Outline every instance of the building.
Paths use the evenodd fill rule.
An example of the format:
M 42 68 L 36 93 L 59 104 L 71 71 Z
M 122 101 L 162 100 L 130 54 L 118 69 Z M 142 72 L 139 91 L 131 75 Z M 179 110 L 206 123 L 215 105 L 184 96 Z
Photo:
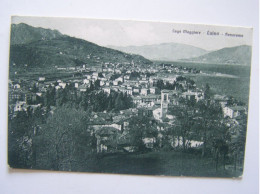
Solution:
M 128 89 L 124 87 L 120 87 L 119 90 L 120 91 L 123 93 L 126 93 L 128 95 L 132 95 L 132 89 Z
M 226 96 L 224 96 L 216 94 L 215 96 L 214 94 L 214 98 L 213 98 L 215 102 L 218 102 L 221 106 L 223 108 L 227 105 L 228 99 Z
M 83 82 L 83 84 L 89 84 L 90 82 L 90 80 L 88 79 L 84 79 Z
M 106 87 L 102 88 L 104 92 L 108 93 L 109 95 L 111 92 L 111 91 L 110 87 Z
M 203 100 L 204 99 L 204 95 L 203 92 L 189 91 L 182 93 L 182 97 L 188 100 L 196 100 L 198 102 L 199 100 Z
M 88 85 L 84 84 L 83 84 L 79 86 L 78 89 L 80 92 L 86 92 L 88 87 Z
M 194 100 L 195 101 L 196 100 L 195 97 L 196 96 L 194 92 L 191 92 L 187 91 L 189 92 L 184 92 L 182 95 L 182 97 L 188 100 Z
M 104 80 L 100 80 L 100 86 L 104 86 L 106 82 Z
M 151 87 L 150 90 L 151 95 L 152 94 L 156 94 L 158 91 L 159 90 L 155 87 Z
M 124 78 L 122 77 L 120 77 L 115 80 L 115 81 L 123 83 L 124 82 Z
M 133 94 L 132 89 L 126 89 L 126 92 L 127 94 L 132 96 Z
M 141 95 L 145 95 L 144 96 L 148 95 L 148 89 L 146 88 L 142 88 L 141 91 Z
M 24 98 L 27 104 L 28 103 L 32 103 L 36 101 L 37 99 L 37 95 L 34 93 L 30 92 L 26 92 L 25 94 L 24 92 Z
M 134 94 L 136 95 L 140 93 L 140 88 L 136 87 L 133 87 L 133 94 Z
M 20 89 L 21 88 L 20 84 L 16 84 L 12 86 L 14 87 L 12 88 L 16 89 Z
M 133 103 L 137 105 L 141 104 L 142 102 L 142 98 L 139 96 L 135 97 L 132 97 Z
M 104 127 L 97 131 L 96 130 L 95 136 L 97 140 L 97 153 L 112 153 L 117 151 L 117 143 L 116 139 L 117 133 L 117 129 L 116 129 L 112 127 Z
M 161 119 L 165 119 L 166 118 L 166 114 L 168 110 L 169 98 L 169 90 L 162 90 L 161 93 L 161 115 L 160 113 Z
M 129 80 L 130 79 L 130 75 L 125 75 L 124 78 L 125 80 Z
M 114 86 L 117 86 L 118 85 L 118 81 L 114 80 L 113 83 Z
M 146 148 L 148 148 L 152 149 L 153 148 L 155 143 L 156 143 L 156 138 L 152 137 L 145 137 L 147 138 L 143 138 L 142 140 Z
M 139 118 L 140 116 L 153 117 L 153 109 L 151 108 L 139 108 L 138 110 L 138 114 Z
M 160 102 L 160 95 L 148 94 L 150 95 L 140 97 L 142 98 L 142 102 L 148 105 L 149 106 L 153 106 L 156 102 Z
M 26 111 L 27 110 L 27 106 L 25 101 L 20 101 L 18 102 L 17 102 L 14 108 L 14 112 L 21 111 Z
M 93 74 L 92 75 L 97 78 L 98 76 L 98 72 L 93 72 Z
M 23 99 L 23 96 L 21 92 L 15 91 L 9 91 L 9 101 L 15 100 L 13 101 L 15 101 Z
M 45 81 L 45 77 L 39 77 L 39 81 Z
M 66 86 L 66 83 L 62 83 L 64 82 L 60 83 L 59 82 L 59 86 L 63 88 L 63 90 Z
M 231 118 L 235 118 L 246 112 L 245 107 L 241 106 L 233 106 L 231 107 L 224 107 L 223 109 L 224 117 L 228 117 L 227 116 Z

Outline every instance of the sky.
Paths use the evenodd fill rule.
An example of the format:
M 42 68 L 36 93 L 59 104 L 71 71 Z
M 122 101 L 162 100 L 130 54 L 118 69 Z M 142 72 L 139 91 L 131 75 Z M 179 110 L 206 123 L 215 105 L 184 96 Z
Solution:
M 240 27 L 217 26 L 213 25 L 189 24 L 166 22 L 137 21 L 123 20 L 93 19 L 75 18 L 43 17 L 13 16 L 12 21 L 13 24 L 24 23 L 36 27 L 41 27 L 51 29 L 55 29 L 64 34 L 74 37 L 84 39 L 102 46 L 137 46 L 167 43 L 180 43 L 190 45 L 211 51 L 226 47 L 230 47 L 242 45 L 252 45 L 252 28 Z M 239 37 L 235 37 L 227 36 L 226 33 L 239 35 Z M 195 32 L 192 34 L 187 32 Z

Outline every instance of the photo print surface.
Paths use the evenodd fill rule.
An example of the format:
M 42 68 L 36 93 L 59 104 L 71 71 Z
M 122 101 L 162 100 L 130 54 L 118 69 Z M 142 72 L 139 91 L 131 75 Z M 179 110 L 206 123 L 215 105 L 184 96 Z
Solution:
M 252 39 L 252 28 L 192 24 L 156 22 L 68 18 L 35 17 L 13 16 L 11 22 L 9 73 L 8 128 L 8 163 L 11 168 L 122 174 L 180 176 L 213 177 L 240 177 L 243 173 L 248 113 Z

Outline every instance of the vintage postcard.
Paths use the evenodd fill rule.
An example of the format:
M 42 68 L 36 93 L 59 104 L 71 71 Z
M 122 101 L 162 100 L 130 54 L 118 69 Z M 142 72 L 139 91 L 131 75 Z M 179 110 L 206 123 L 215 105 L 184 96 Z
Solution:
M 104 173 L 151 175 L 213 177 L 241 177 L 243 172 L 247 125 L 252 44 L 252 28 L 176 23 L 66 18 L 34 17 L 13 16 L 11 26 L 9 73 L 8 136 L 8 163 L 11 168 L 34 169 Z

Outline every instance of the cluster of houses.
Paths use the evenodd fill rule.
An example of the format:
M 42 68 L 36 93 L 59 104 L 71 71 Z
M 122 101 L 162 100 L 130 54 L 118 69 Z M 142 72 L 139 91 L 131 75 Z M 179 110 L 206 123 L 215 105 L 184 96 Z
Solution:
M 178 84 L 182 85 L 184 92 L 175 88 L 172 90 L 161 90 L 155 86 L 158 80 L 163 80 L 164 84 L 167 82 L 172 84 L 176 82 L 180 72 L 184 73 L 192 71 L 189 69 L 181 69 L 169 66 L 159 66 L 156 68 L 145 69 L 134 66 L 130 68 L 116 68 L 107 63 L 100 69 L 95 69 L 96 67 L 89 69 L 84 64 L 81 68 L 68 69 L 74 72 L 71 78 L 56 80 L 48 80 L 44 77 L 39 77 L 38 80 L 18 82 L 9 81 L 9 106 L 12 112 L 24 111 L 29 107 L 33 109 L 43 106 L 37 100 L 46 92 L 49 86 L 53 86 L 57 90 L 66 88 L 69 85 L 75 88 L 79 93 L 84 92 L 94 83 L 98 81 L 99 89 L 109 94 L 113 91 L 121 92 L 131 96 L 134 104 L 134 108 L 122 111 L 119 113 L 94 113 L 90 124 L 94 130 L 94 134 L 97 140 L 97 153 L 108 152 L 112 152 L 118 150 L 119 145 L 123 150 L 130 152 L 134 151 L 138 148 L 128 145 L 131 140 L 129 136 L 129 119 L 135 116 L 143 115 L 151 118 L 155 121 L 158 131 L 164 130 L 174 123 L 174 117 L 168 113 L 169 106 L 179 106 L 181 98 L 197 102 L 204 99 L 204 92 L 194 84 L 193 89 L 189 89 L 188 84 L 185 80 L 178 81 Z M 223 112 L 223 116 L 231 119 L 235 119 L 247 112 L 244 106 L 227 106 L 228 98 L 220 95 L 214 95 L 213 100 L 221 105 Z M 143 142 L 147 148 L 153 148 L 153 146 L 162 135 L 160 132 L 158 137 L 144 137 Z M 132 72 L 138 72 L 139 76 L 134 78 L 130 77 Z M 194 146 L 201 145 L 201 142 L 194 142 L 189 145 Z M 172 146 L 177 145 L 175 140 L 171 141 Z M 57 70 L 69 70 L 67 69 L 61 69 L 57 66 Z M 199 71 L 195 70 L 190 73 L 198 73 Z
M 221 105 L 223 114 L 224 117 L 228 117 L 232 119 L 238 118 L 240 116 L 244 114 L 247 114 L 247 110 L 245 106 L 240 106 L 236 105 L 228 106 L 228 97 L 221 95 L 216 94 L 213 99 Z

